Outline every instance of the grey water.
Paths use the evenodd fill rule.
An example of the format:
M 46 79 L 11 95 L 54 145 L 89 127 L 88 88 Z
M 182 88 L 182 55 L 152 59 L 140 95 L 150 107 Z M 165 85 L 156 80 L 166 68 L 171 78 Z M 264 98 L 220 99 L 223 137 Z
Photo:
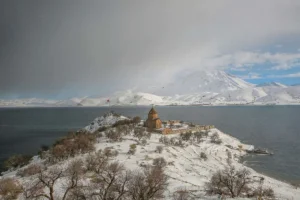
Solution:
M 243 142 L 266 148 L 274 152 L 274 156 L 248 156 L 245 163 L 257 171 L 274 177 L 281 180 L 300 184 L 300 106 L 224 106 L 214 107 L 192 106 L 157 106 L 156 109 L 161 119 L 177 119 L 192 122 L 198 124 L 213 124 L 222 131 L 231 135 L 239 139 Z M 0 108 L 0 164 L 12 154 L 36 154 L 41 145 L 50 145 L 57 139 L 67 134 L 67 132 L 77 130 L 89 124 L 94 118 L 112 110 L 123 115 L 130 116 L 140 116 L 145 119 L 150 107 L 100 107 L 94 108 L 78 107 L 74 108 Z

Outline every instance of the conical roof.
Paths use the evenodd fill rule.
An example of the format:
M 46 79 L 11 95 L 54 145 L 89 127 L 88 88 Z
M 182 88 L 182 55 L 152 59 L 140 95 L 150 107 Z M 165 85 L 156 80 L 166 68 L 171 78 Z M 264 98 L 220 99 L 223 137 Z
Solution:
M 149 114 L 157 114 L 157 111 L 152 107 L 150 111 L 149 110 Z

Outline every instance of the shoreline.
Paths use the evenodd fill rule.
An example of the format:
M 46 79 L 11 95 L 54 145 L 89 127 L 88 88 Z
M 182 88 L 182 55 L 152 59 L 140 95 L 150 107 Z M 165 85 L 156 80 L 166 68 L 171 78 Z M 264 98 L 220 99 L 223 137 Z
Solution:
M 265 104 L 225 104 L 205 105 L 200 104 L 180 105 L 154 105 L 157 107 L 260 107 L 258 106 L 264 107 L 264 106 L 268 107 L 287 106 L 300 106 L 300 103 L 296 104 L 269 104 L 271 105 Z M 98 106 L 0 106 L 0 109 L 4 109 L 7 108 L 11 109 L 18 108 L 63 108 L 123 108 L 142 107 L 148 107 L 146 108 L 153 106 L 150 104 L 148 105 L 112 105 L 108 106 L 104 105 Z
M 273 188 L 275 192 L 279 197 L 292 198 L 300 196 L 300 191 L 296 189 L 289 183 L 275 178 L 259 172 L 241 162 L 242 157 L 247 155 L 247 153 L 238 149 L 239 144 L 243 146 L 243 149 L 246 149 L 253 145 L 245 144 L 238 139 L 228 134 L 223 132 L 215 128 L 210 130 L 210 135 L 214 133 L 218 133 L 223 142 L 219 145 L 213 144 L 206 139 L 198 145 L 192 144 L 185 146 L 187 147 L 166 146 L 163 154 L 160 155 L 152 151 L 159 144 L 157 139 L 165 135 L 158 134 L 153 133 L 150 141 L 149 139 L 149 145 L 140 148 L 138 153 L 129 160 L 127 156 L 128 147 L 132 142 L 134 138 L 130 136 L 126 136 L 123 142 L 109 143 L 102 139 L 101 141 L 97 142 L 95 146 L 97 150 L 107 147 L 111 147 L 119 151 L 119 155 L 114 160 L 122 163 L 131 169 L 139 169 L 141 164 L 145 163 L 152 164 L 149 161 L 144 159 L 146 155 L 153 159 L 162 156 L 169 162 L 175 162 L 174 166 L 167 166 L 167 172 L 168 176 L 172 177 L 171 185 L 172 185 L 171 189 L 175 189 L 182 186 L 189 187 L 195 187 L 203 192 L 204 185 L 215 170 L 226 167 L 227 163 L 227 156 L 226 152 L 229 151 L 234 155 L 232 161 L 233 165 L 238 168 L 243 167 L 250 170 L 253 177 L 264 177 L 266 186 Z M 208 157 L 208 161 L 199 161 L 197 157 L 199 156 L 200 152 L 205 152 Z M 3 173 L 3 177 L 16 177 L 16 171 Z M 172 134 L 164 136 L 170 137 L 179 136 L 179 134 Z M 70 160 L 77 158 L 85 156 L 80 154 Z M 225 145 L 231 145 L 234 148 L 229 148 Z M 61 162 L 60 165 L 66 162 L 69 160 Z M 90 125 L 84 128 L 88 130 Z M 124 119 L 122 115 L 120 119 Z M 112 124 L 116 122 L 108 122 Z M 19 180 L 24 181 L 24 178 Z

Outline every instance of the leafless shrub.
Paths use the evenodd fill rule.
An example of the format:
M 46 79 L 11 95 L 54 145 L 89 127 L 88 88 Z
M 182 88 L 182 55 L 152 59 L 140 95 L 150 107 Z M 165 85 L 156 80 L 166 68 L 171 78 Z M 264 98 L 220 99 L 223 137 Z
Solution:
M 206 161 L 208 159 L 206 154 L 203 152 L 200 153 L 200 158 Z
M 107 166 L 109 159 L 110 158 L 106 156 L 101 152 L 103 151 L 98 151 L 97 153 L 91 154 L 86 157 L 86 169 L 90 171 L 92 171 L 96 173 L 101 173 L 106 166 Z
M 32 157 L 33 156 L 25 155 L 14 155 L 10 157 L 5 161 L 4 162 L 4 167 L 7 169 L 15 168 L 20 167 L 27 165 Z
M 83 177 L 83 175 L 85 172 L 85 170 L 84 165 L 82 160 L 73 160 L 68 166 L 65 172 L 64 176 L 66 177 L 66 181 L 64 185 L 64 194 L 62 198 L 62 200 L 65 200 L 74 195 L 78 190 L 75 190 L 82 186 L 80 182 L 80 181 Z
M 128 171 L 126 171 L 123 165 L 117 162 L 115 162 L 106 166 L 102 172 L 95 175 L 97 176 L 92 180 L 93 184 L 91 195 L 92 200 L 93 199 L 98 199 L 102 200 L 113 199 L 120 200 L 127 193 L 128 189 L 128 184 L 131 178 L 131 173 Z
M 220 144 L 222 143 L 222 140 L 220 138 L 218 133 L 214 133 L 211 137 L 211 143 Z
M 273 189 L 271 188 L 264 188 L 261 186 L 259 186 L 259 187 L 255 189 L 251 195 L 248 196 L 250 197 L 254 197 L 266 199 L 271 200 L 275 199 L 275 194 Z
M 190 132 L 182 133 L 181 132 L 180 136 L 183 141 L 189 141 L 193 135 L 193 133 L 189 131 Z
M 189 196 L 189 191 L 188 191 L 185 189 L 181 189 L 176 191 L 173 193 L 173 200 L 187 200 L 191 199 L 189 198 L 190 194 Z
M 18 182 L 18 181 L 11 178 L 3 178 L 5 179 L 0 179 L 0 199 L 7 200 L 9 200 L 16 199 L 21 192 L 22 192 L 22 188 Z
M 103 150 L 103 154 L 107 157 L 116 157 L 118 155 L 118 151 L 111 148 L 111 147 L 107 147 Z
M 167 164 L 166 160 L 162 157 L 158 157 L 160 158 L 155 158 L 153 161 L 153 165 L 161 168 L 165 167 Z
M 203 137 L 204 137 L 202 132 L 195 132 L 194 134 L 194 138 L 198 144 L 199 143 L 200 143 Z
M 116 123 L 112 125 L 112 127 L 116 127 L 122 125 L 126 125 L 134 123 L 133 122 L 133 120 L 123 119 L 125 120 L 120 120 L 116 122 L 114 122 Z
M 147 144 L 147 140 L 146 139 L 142 139 L 140 144 L 143 146 L 145 146 Z
M 250 192 L 249 191 L 249 186 L 248 188 L 249 183 L 251 183 L 250 175 L 250 171 L 246 169 L 243 169 L 237 170 L 233 167 L 229 167 L 231 168 L 225 168 L 227 169 L 221 171 L 217 171 L 212 177 L 209 183 L 206 184 L 207 193 L 210 194 L 221 194 L 228 195 L 233 198 L 235 197 L 239 197 L 241 194 Z
M 227 152 L 227 159 L 226 160 L 228 165 L 231 166 L 232 162 L 232 155 L 230 151 L 226 150 Z
M 156 146 L 156 152 L 161 153 L 163 152 L 163 146 Z
M 140 123 L 141 119 L 139 116 L 135 116 L 132 121 L 133 121 L 134 124 L 136 124 Z
M 111 130 L 107 130 L 105 133 L 106 137 L 110 139 L 111 142 L 117 142 L 122 141 L 122 131 L 121 133 L 119 129 L 114 130 L 110 129 Z
M 90 152 L 94 150 L 94 143 L 96 142 L 96 138 L 95 134 L 91 134 L 84 132 L 75 132 L 77 133 L 72 133 L 68 134 L 68 136 L 57 141 L 53 146 L 50 151 L 50 161 L 54 162 L 66 159 L 67 157 L 74 156 L 79 153 L 86 153 Z
M 139 141 L 143 138 L 147 138 L 149 137 L 148 133 L 145 128 L 141 127 L 136 127 L 134 130 L 134 137 L 137 137 Z M 151 135 L 150 136 L 151 138 Z
M 20 177 L 25 177 L 32 176 L 41 172 L 41 171 L 45 168 L 38 164 L 32 164 L 27 167 L 18 171 L 17 175 L 22 176 Z
M 169 138 L 165 136 L 163 136 L 159 139 L 159 143 L 160 142 L 166 145 L 170 145 L 171 143 Z
M 136 151 L 136 144 L 131 144 L 129 149 L 128 154 L 134 155 Z

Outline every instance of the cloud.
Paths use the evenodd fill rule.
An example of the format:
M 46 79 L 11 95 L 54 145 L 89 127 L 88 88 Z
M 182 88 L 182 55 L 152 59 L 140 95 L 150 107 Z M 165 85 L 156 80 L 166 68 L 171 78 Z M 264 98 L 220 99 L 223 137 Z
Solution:
M 50 2 L 30 0 L 24 1 L 4 0 L 1 5 L 0 24 L 1 28 L 0 37 L 0 92 L 1 96 L 12 94 L 19 95 L 31 95 L 54 96 L 58 94 L 66 96 L 101 94 L 134 87 L 161 84 L 170 80 L 176 73 L 189 69 L 208 69 L 212 68 L 221 69 L 250 67 L 268 62 L 274 63 L 274 69 L 285 69 L 295 66 L 299 61 L 299 54 L 279 53 L 262 53 L 255 50 L 274 45 L 281 44 L 286 47 L 284 40 L 293 41 L 300 33 L 299 19 L 300 15 L 300 2 L 296 0 L 287 1 L 273 0 L 263 1 L 259 0 L 247 1 L 233 0 L 225 1 L 187 0 L 146 1 L 134 0 L 106 1 L 64 1 L 54 0 Z
M 300 72 L 298 73 L 287 74 L 279 75 L 270 75 L 267 77 L 272 78 L 296 78 L 300 77 Z
M 247 75 L 239 75 L 238 77 L 246 80 L 261 79 L 262 79 L 261 75 L 257 73 L 250 73 Z
M 198 64 L 207 68 L 211 68 L 220 69 L 229 68 L 234 71 L 243 71 L 247 68 L 257 66 L 266 65 L 266 69 L 271 64 L 271 69 L 278 70 L 289 69 L 300 65 L 300 53 L 278 53 L 262 52 L 240 51 L 242 52 L 237 52 L 230 54 L 219 55 L 211 57 L 204 58 L 202 59 L 198 59 Z

